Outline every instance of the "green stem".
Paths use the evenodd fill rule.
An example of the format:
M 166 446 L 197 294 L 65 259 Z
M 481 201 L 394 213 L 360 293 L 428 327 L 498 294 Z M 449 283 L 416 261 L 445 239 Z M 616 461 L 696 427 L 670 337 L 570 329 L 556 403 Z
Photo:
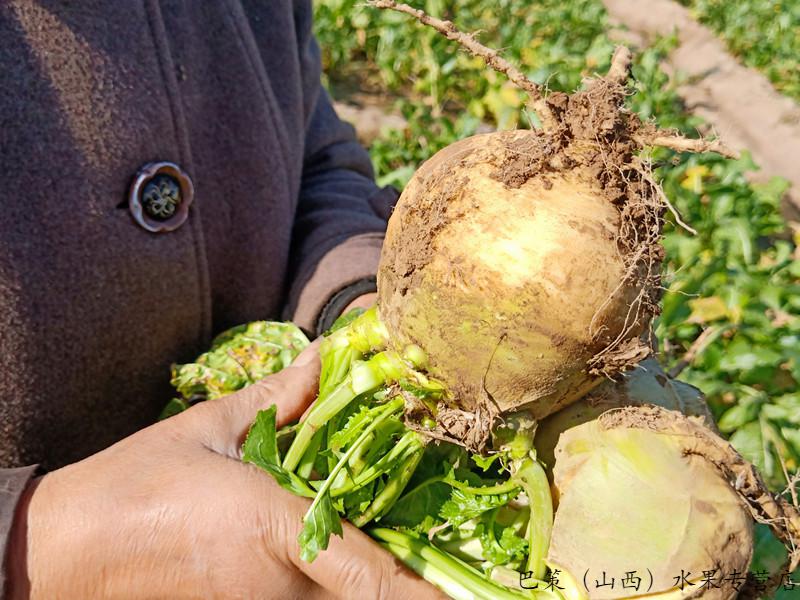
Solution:
M 483 554 L 483 546 L 479 538 L 473 536 L 462 538 L 458 538 L 445 542 L 436 541 L 442 550 L 466 561 L 471 561 L 482 562 L 486 560 Z
M 396 381 L 410 370 L 397 353 L 390 351 L 384 351 L 376 354 L 367 361 L 357 361 L 353 363 L 347 376 L 333 390 L 328 396 L 319 396 L 312 406 L 305 420 L 301 422 L 296 436 L 283 461 L 283 468 L 290 471 L 295 471 L 314 434 L 334 416 L 342 410 L 359 395 L 376 389 L 387 382 Z
M 400 459 L 405 460 L 404 456 L 423 449 L 423 444 L 416 432 L 411 431 L 407 431 L 399 441 L 382 457 L 375 462 L 371 461 L 372 465 L 362 471 L 342 485 L 331 490 L 332 497 L 340 496 L 360 488 L 374 480 L 387 472 L 389 466 L 396 462 Z
M 356 360 L 361 359 L 363 355 L 348 345 L 341 347 L 330 347 L 324 355 L 322 372 L 319 385 L 319 395 L 323 397 L 327 396 L 346 376 L 352 364 Z M 319 352 L 323 353 L 322 348 Z
M 340 423 L 345 415 L 347 411 L 343 411 L 333 416 L 327 423 L 326 438 L 325 449 L 331 449 L 333 437 L 340 427 Z M 331 451 L 327 459 L 328 469 L 328 473 L 333 469 L 337 461 L 336 457 Z
M 541 465 L 533 459 L 526 458 L 521 463 L 519 468 L 512 478 L 525 492 L 529 500 L 530 508 L 530 516 L 526 535 L 529 545 L 529 551 L 526 571 L 530 571 L 535 579 L 544 579 L 547 568 L 545 560 L 548 553 L 553 523 L 553 508 L 548 479 Z
M 351 402 L 357 395 L 352 387 L 349 375 L 326 398 L 317 400 L 305 420 L 301 423 L 296 435 L 283 461 L 283 468 L 290 471 L 295 470 L 315 433 L 331 418 Z
M 419 575 L 446 593 L 448 597 L 458 600 L 475 600 L 476 596 L 474 592 L 446 571 L 438 568 L 412 551 L 402 546 L 388 543 L 379 543 L 386 549 Z
M 420 461 L 424 453 L 424 446 L 420 439 L 419 447 L 393 472 L 389 474 L 389 479 L 385 486 L 378 495 L 376 495 L 369 507 L 360 515 L 352 519 L 352 523 L 357 527 L 361 528 L 371 521 L 381 516 L 392 507 L 403 492 Z
M 370 435 L 366 443 L 361 444 L 358 450 L 353 454 L 348 462 L 347 467 L 341 474 L 345 476 L 344 478 L 340 477 L 343 485 L 364 470 L 369 463 L 368 458 L 372 453 L 373 448 L 378 444 L 372 444 L 376 439 L 380 439 L 381 431 L 375 430 Z M 332 487 L 332 495 L 335 495 L 335 491 L 339 486 Z M 384 420 L 384 425 L 387 423 Z
M 305 452 L 297 469 L 297 475 L 303 479 L 309 479 L 312 472 L 323 437 L 325 434 L 325 430 L 321 429 L 313 436 L 307 450 Z
M 385 528 L 370 529 L 369 534 L 421 576 L 438 586 L 455 598 L 463 598 L 485 600 L 522 600 L 534 598 L 554 598 L 552 594 L 542 591 L 532 594 L 514 591 L 488 580 L 479 572 L 462 561 L 443 552 L 428 542 L 394 530 Z M 529 578 L 530 584 L 539 583 L 542 587 L 545 582 L 535 582 Z M 459 594 L 454 596 L 450 590 Z
M 393 414 L 401 410 L 404 405 L 404 401 L 401 397 L 393 400 L 386 404 L 383 410 L 370 425 L 366 427 L 353 444 L 342 456 L 336 465 L 332 470 L 315 497 L 304 518 L 304 521 L 309 518 L 324 495 L 327 494 L 337 475 L 344 467 L 360 445 L 368 440 L 372 432 L 386 419 Z
M 490 486 L 484 486 L 478 487 L 470 486 L 454 479 L 446 478 L 442 480 L 452 487 L 473 495 L 497 495 L 516 491 L 520 488 L 520 484 L 511 479 L 502 483 Z

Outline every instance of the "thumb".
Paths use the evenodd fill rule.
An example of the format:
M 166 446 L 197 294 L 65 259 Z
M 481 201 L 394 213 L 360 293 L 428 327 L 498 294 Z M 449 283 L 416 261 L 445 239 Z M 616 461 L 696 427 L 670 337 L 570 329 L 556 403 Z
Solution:
M 310 597 L 352 599 L 370 598 L 377 600 L 445 600 L 447 596 L 411 571 L 390 553 L 381 547 L 360 530 L 348 523 L 344 523 L 344 537 L 331 536 L 330 547 L 320 554 L 311 564 L 299 559 L 299 549 L 290 553 L 291 559 L 297 567 L 322 588 L 319 593 Z
M 203 404 L 208 410 L 207 415 L 211 422 L 208 426 L 208 446 L 219 453 L 238 458 L 241 445 L 258 412 L 267 408 L 274 404 L 277 408 L 276 425 L 280 427 L 299 418 L 317 395 L 320 370 L 319 347 L 320 340 L 316 340 L 300 353 L 290 365 L 279 372 L 269 376 L 233 394 Z

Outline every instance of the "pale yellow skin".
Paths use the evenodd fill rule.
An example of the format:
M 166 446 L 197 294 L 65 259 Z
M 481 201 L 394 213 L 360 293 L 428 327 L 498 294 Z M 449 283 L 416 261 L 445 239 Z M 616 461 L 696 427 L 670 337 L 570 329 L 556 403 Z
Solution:
M 618 381 L 605 381 L 586 396 L 546 418 L 539 423 L 536 430 L 535 443 L 538 458 L 547 468 L 552 468 L 554 461 L 554 451 L 561 433 L 571 428 L 595 419 L 609 409 L 627 406 L 640 406 L 649 404 L 680 412 L 685 415 L 701 417 L 708 428 L 716 430 L 713 417 L 700 390 L 686 383 L 669 377 L 655 358 L 648 358 L 629 371 L 620 376 Z
M 602 429 L 598 419 L 567 430 L 561 437 L 557 446 L 554 475 L 558 501 L 547 562 L 551 569 L 559 569 L 561 584 L 569 583 L 565 596 L 569 599 L 604 599 L 634 597 L 727 599 L 736 597 L 737 591 L 731 582 L 722 583 L 719 588 L 703 587 L 703 572 L 717 570 L 713 577 L 715 584 L 732 573 L 746 574 L 753 552 L 752 520 L 738 496 L 712 464 L 703 457 L 685 454 L 686 432 L 673 435 L 635 428 Z M 639 591 L 622 587 L 621 580 L 630 571 L 643 580 Z M 615 577 L 616 586 L 597 587 L 594 581 L 601 581 L 604 570 L 608 581 Z M 692 585 L 676 586 L 676 580 L 683 572 Z M 583 580 L 585 575 L 589 590 L 585 590 Z
M 525 406 L 538 419 L 584 395 L 601 380 L 588 373 L 587 362 L 624 331 L 630 306 L 641 289 L 632 284 L 621 285 L 626 269 L 615 241 L 620 225 L 619 211 L 601 194 L 593 177 L 579 169 L 532 178 L 515 190 L 492 177 L 498 158 L 508 154 L 507 144 L 531 132 L 513 131 L 475 136 L 453 144 L 425 163 L 407 186 L 390 221 L 378 276 L 379 313 L 396 344 L 416 343 L 428 353 L 431 372 L 447 383 L 462 406 L 471 409 L 488 394 L 502 412 Z M 631 322 L 625 339 L 638 337 L 646 322 Z M 426 237 L 431 241 L 428 247 L 418 241 Z

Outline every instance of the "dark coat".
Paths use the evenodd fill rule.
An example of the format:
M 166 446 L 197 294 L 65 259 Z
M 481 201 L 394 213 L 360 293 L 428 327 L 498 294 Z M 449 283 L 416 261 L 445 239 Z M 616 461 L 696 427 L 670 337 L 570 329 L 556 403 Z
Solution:
M 191 359 L 206 347 L 213 334 L 233 325 L 255 319 L 291 318 L 311 330 L 322 306 L 334 293 L 375 272 L 391 195 L 374 186 L 368 154 L 355 143 L 351 126 L 339 122 L 320 83 L 319 53 L 310 32 L 311 2 L 282 0 L 80 0 L 13 0 L 0 3 L 0 448 L 0 467 L 39 463 L 52 469 L 82 458 L 151 423 L 170 396 L 169 364 Z M 127 207 L 130 184 L 142 164 L 169 160 L 184 168 L 196 189 L 188 220 L 174 232 L 152 234 L 136 223 Z M 13 475 L 6 471 L 6 499 L 14 497 Z M 3 513 L 3 481 L 0 475 L 0 521 Z

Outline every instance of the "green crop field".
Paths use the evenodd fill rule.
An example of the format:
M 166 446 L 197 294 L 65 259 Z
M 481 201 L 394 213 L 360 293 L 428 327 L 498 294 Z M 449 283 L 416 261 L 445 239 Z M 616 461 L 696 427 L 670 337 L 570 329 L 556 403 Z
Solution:
M 692 347 L 692 359 L 679 378 L 697 386 L 706 394 L 721 429 L 740 451 L 760 468 L 774 490 L 783 490 L 787 484 L 784 469 L 793 474 L 800 466 L 800 285 L 800 234 L 781 216 L 780 203 L 787 184 L 778 178 L 761 185 L 748 184 L 744 173 L 758 168 L 747 155 L 731 161 L 712 155 L 679 155 L 660 149 L 652 155 L 665 193 L 698 235 L 666 225 L 663 311 L 655 326 L 664 365 L 676 366 Z M 445 145 L 487 126 L 502 128 L 528 127 L 536 121 L 524 111 L 524 96 L 504 79 L 436 33 L 401 15 L 368 8 L 359 0 L 321 0 L 316 7 L 316 30 L 322 49 L 327 84 L 336 98 L 345 99 L 357 88 L 380 98 L 388 109 L 403 113 L 409 124 L 405 131 L 385 131 L 370 147 L 379 181 L 403 187 L 420 163 Z M 534 2 L 469 0 L 463 1 L 428 0 L 415 5 L 454 21 L 462 30 L 480 31 L 481 42 L 500 49 L 532 79 L 554 90 L 570 91 L 580 86 L 583 78 L 607 70 L 614 43 L 609 39 L 607 18 L 600 0 L 545 0 Z M 741 2 L 723 18 L 722 1 L 700 0 L 691 3 L 704 21 L 721 31 L 735 52 L 765 71 L 785 93 L 796 96 L 799 89 L 797 7 L 788 14 L 795 31 L 787 36 L 781 16 L 764 9 L 773 2 Z M 685 112 L 670 80 L 658 65 L 674 40 L 664 39 L 637 53 L 634 69 L 636 85 L 628 104 L 643 117 L 693 136 L 704 123 Z M 774 567 L 781 553 L 763 529 L 753 570 Z
M 682 0 L 683 4 L 689 7 L 696 18 L 716 32 L 724 39 L 732 53 L 746 64 L 763 71 L 777 89 L 796 100 L 800 100 L 800 69 L 797 64 L 800 53 L 800 0 L 777 1 L 773 0 L 738 0 L 734 2 L 723 0 Z

